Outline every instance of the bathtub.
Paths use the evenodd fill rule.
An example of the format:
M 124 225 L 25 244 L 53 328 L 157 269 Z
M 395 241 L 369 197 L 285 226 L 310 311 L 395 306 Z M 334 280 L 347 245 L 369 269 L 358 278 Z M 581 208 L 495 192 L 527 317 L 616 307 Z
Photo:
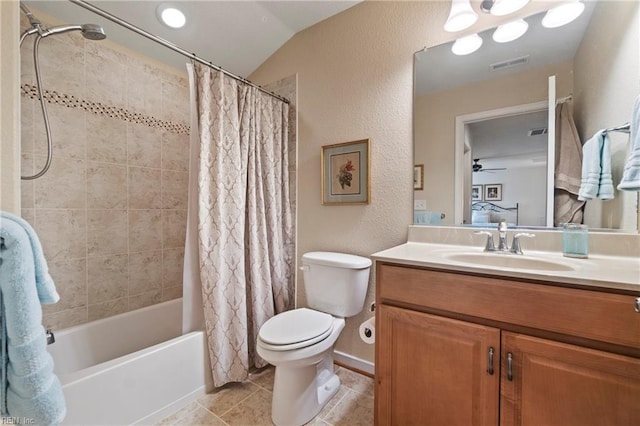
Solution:
M 55 371 L 62 384 L 67 406 L 67 415 L 62 425 L 111 425 L 151 424 L 206 392 L 211 386 L 204 332 L 194 332 L 181 336 L 182 298 L 170 301 L 55 332 L 56 342 L 48 347 L 55 363 Z

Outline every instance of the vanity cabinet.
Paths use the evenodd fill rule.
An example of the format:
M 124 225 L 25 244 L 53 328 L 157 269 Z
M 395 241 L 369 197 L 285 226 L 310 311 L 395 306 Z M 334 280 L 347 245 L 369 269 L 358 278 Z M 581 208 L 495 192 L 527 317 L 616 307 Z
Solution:
M 640 418 L 640 315 L 633 310 L 636 295 L 565 287 L 546 283 L 449 272 L 380 262 L 376 262 L 377 302 L 376 347 L 376 425 L 563 425 L 637 425 Z

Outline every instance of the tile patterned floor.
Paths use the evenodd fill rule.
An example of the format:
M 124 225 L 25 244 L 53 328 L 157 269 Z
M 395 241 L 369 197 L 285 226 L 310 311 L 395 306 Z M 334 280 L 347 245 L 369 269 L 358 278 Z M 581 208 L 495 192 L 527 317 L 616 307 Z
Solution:
M 245 383 L 230 384 L 202 397 L 160 421 L 157 425 L 193 426 L 198 425 L 261 426 L 271 426 L 271 404 L 273 385 L 274 369 L 270 367 L 253 374 Z M 318 415 L 307 425 L 316 426 L 347 426 L 373 425 L 374 395 L 374 383 L 372 379 L 341 367 L 336 367 L 336 372 L 341 381 L 341 388 Z

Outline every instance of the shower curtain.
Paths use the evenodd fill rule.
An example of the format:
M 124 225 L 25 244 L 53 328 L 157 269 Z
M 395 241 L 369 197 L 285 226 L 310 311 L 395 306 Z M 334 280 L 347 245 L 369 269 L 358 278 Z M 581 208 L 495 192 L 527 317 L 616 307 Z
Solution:
M 190 170 L 190 194 L 185 262 L 185 299 L 198 303 L 198 286 L 201 290 L 203 317 L 215 387 L 246 379 L 250 368 L 267 365 L 256 353 L 255 346 L 260 326 L 270 317 L 292 307 L 290 297 L 293 280 L 294 255 L 293 224 L 289 194 L 288 157 L 288 104 L 206 66 L 195 64 L 188 65 L 192 90 L 192 136 L 191 140 L 192 166 Z

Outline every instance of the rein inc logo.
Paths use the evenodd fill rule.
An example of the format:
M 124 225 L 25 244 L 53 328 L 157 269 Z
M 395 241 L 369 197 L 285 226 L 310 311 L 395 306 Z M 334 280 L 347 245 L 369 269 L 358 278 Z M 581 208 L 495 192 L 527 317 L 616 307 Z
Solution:
M 0 424 L 5 425 L 34 425 L 35 423 L 35 419 L 31 418 L 23 417 L 4 417 L 4 416 L 0 418 Z

